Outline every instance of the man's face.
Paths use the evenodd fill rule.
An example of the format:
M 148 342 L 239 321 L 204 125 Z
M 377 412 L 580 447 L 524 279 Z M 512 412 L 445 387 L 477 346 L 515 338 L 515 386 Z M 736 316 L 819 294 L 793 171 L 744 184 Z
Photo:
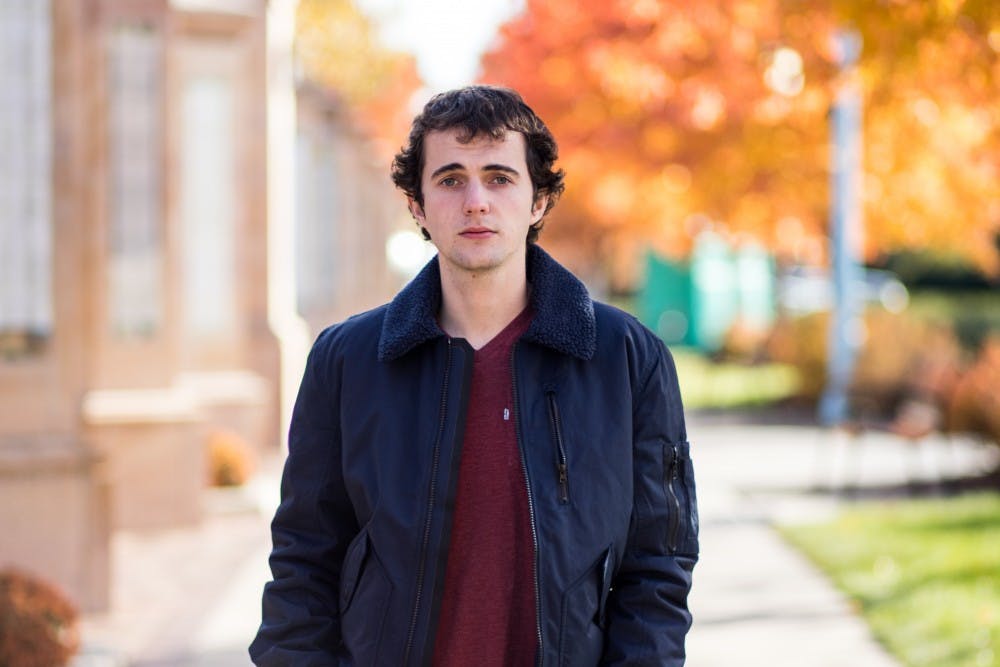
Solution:
M 523 268 L 528 228 L 542 218 L 545 208 L 545 197 L 533 202 L 533 189 L 526 162 L 525 140 L 521 133 L 507 132 L 501 140 L 478 136 L 466 144 L 458 141 L 459 130 L 431 131 L 424 137 L 424 163 L 421 182 L 423 207 L 411 200 L 410 207 L 419 224 L 426 229 L 438 250 L 443 270 L 457 270 L 470 273 L 489 273 L 518 261 Z

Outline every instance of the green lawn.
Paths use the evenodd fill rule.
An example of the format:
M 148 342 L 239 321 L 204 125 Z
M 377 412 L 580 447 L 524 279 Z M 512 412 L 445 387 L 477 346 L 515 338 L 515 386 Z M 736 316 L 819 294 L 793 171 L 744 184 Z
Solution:
M 878 639 L 907 666 L 1000 667 L 1000 493 L 981 493 L 953 498 L 892 502 L 856 506 L 829 523 L 782 527 L 783 534 L 823 569 L 857 604 Z
M 681 348 L 671 350 L 677 366 L 681 392 L 685 408 L 731 408 L 767 405 L 793 395 L 798 387 L 798 373 L 792 366 L 783 364 L 769 364 L 749 366 L 730 363 L 714 363 L 699 353 Z

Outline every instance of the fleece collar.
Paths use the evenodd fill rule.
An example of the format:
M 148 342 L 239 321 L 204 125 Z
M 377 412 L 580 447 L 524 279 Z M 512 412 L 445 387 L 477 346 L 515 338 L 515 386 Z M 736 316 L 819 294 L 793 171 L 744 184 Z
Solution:
M 584 285 L 574 276 L 535 244 L 529 244 L 527 256 L 527 275 L 531 288 L 530 299 L 535 315 L 522 339 L 546 346 L 563 353 L 585 360 L 591 359 L 596 349 L 596 327 L 593 303 Z M 421 343 L 445 335 L 436 321 L 441 301 L 441 285 L 438 259 L 436 255 L 421 271 L 388 305 L 379 342 L 379 360 L 389 361 L 399 358 Z

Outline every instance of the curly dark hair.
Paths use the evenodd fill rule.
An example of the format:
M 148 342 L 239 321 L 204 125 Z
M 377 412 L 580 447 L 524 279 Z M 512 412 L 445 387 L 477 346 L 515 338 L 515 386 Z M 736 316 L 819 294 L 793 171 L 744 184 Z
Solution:
M 391 174 L 394 184 L 419 205 L 423 206 L 421 183 L 424 161 L 424 139 L 428 132 L 461 129 L 458 140 L 467 143 L 481 136 L 500 139 L 509 131 L 521 133 L 525 137 L 527 167 L 532 185 L 534 201 L 545 195 L 548 199 L 543 217 L 529 228 L 527 243 L 535 243 L 544 223 L 544 217 L 553 207 L 564 189 L 564 172 L 553 168 L 558 155 L 558 147 L 551 133 L 542 121 L 516 91 L 508 88 L 483 85 L 474 85 L 438 94 L 431 98 L 422 111 L 413 121 L 407 144 L 394 158 Z M 430 239 L 426 229 L 421 228 L 424 238 Z

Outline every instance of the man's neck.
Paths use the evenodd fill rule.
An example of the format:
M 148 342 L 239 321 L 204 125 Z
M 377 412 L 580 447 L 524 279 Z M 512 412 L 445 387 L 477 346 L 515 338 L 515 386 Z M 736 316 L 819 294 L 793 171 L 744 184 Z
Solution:
M 475 349 L 479 349 L 491 340 L 522 312 L 529 302 L 529 295 L 524 262 L 519 262 L 506 269 L 480 273 L 465 272 L 441 263 L 442 299 L 440 323 L 445 332 L 452 337 L 465 339 Z

